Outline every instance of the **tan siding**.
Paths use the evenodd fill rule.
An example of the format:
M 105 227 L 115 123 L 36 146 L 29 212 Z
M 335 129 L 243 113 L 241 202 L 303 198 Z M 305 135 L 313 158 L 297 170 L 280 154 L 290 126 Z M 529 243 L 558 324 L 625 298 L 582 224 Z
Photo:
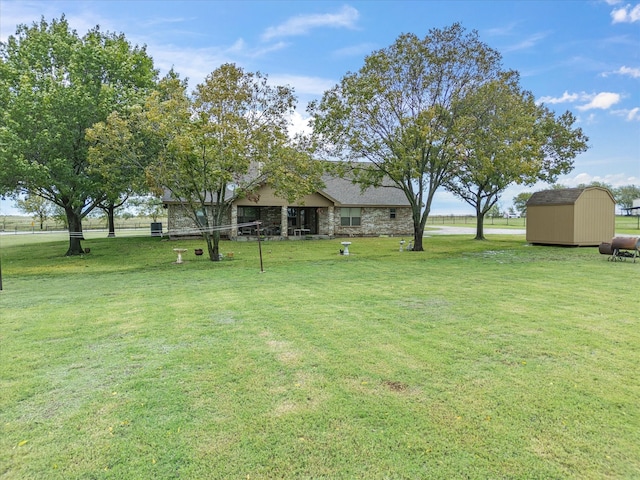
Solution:
M 598 245 L 603 242 L 608 242 L 615 234 L 615 205 L 611 201 L 607 192 L 602 190 L 586 190 L 579 198 L 576 202 L 575 208 L 576 212 L 576 223 L 574 241 L 576 245 Z
M 235 203 L 239 206 L 304 206 L 327 207 L 332 205 L 332 202 L 325 197 L 317 193 L 305 196 L 301 199 L 290 203 L 285 199 L 276 196 L 273 189 L 268 187 L 262 187 L 256 192 L 258 200 L 257 202 L 251 200 L 247 198 L 238 199 Z
M 556 205 L 552 206 L 544 205 L 539 206 L 532 206 L 527 209 L 527 241 L 531 243 L 555 243 L 563 245 L 570 245 L 573 237 L 573 226 L 574 222 L 572 205 Z
M 574 219 L 573 210 L 573 205 L 563 205 L 549 206 L 546 205 L 542 206 L 532 206 L 527 209 L 527 233 L 526 238 L 529 243 L 544 243 L 568 245 L 572 244 Z
M 573 199 L 571 204 L 556 204 L 550 203 L 529 205 L 527 211 L 527 241 L 533 243 L 584 246 L 597 245 L 610 240 L 615 235 L 615 204 L 611 195 L 607 190 L 597 187 L 590 187 L 583 190 L 577 198 Z

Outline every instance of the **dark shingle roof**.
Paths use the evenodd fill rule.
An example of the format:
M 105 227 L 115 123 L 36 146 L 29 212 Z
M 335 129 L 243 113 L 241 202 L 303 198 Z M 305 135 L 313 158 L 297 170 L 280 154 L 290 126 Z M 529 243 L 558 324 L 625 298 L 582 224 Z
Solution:
M 409 203 L 404 193 L 397 188 L 393 188 L 390 181 L 384 182 L 382 186 L 375 188 L 371 187 L 361 192 L 361 187 L 348 179 L 325 175 L 323 178 L 325 185 L 319 192 L 335 202 L 337 206 L 343 205 L 347 206 L 385 206 L 396 207 L 409 206 Z
M 371 187 L 362 192 L 359 185 L 353 184 L 351 180 L 328 175 L 324 175 L 323 180 L 325 187 L 318 190 L 319 193 L 332 201 L 338 206 L 347 206 L 360 207 L 372 206 L 395 207 L 404 207 L 409 206 L 409 202 L 403 192 L 396 188 L 391 187 L 392 183 L 389 181 L 383 182 L 383 186 L 375 188 Z M 162 199 L 164 203 L 181 203 L 173 197 L 169 191 L 165 189 Z M 226 198 L 231 197 L 232 192 L 226 191 Z M 208 202 L 212 201 L 207 197 Z
M 557 189 L 535 192 L 527 202 L 527 206 L 538 205 L 567 205 L 574 204 L 579 197 L 584 192 L 585 188 L 569 188 L 567 189 Z
M 558 189 L 547 190 L 534 193 L 527 202 L 526 207 L 540 205 L 571 205 L 575 203 L 585 190 L 590 190 L 594 189 L 599 190 L 606 191 L 614 202 L 613 197 L 608 189 L 594 186 L 595 187 Z

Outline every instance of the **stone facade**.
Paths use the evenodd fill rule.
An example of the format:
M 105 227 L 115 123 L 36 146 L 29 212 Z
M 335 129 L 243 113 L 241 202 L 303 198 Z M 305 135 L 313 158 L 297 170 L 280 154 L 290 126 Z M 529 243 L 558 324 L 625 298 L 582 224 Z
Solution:
M 413 228 L 411 212 L 410 207 L 360 207 L 360 225 L 350 226 L 343 226 L 341 218 L 341 207 L 318 207 L 317 226 L 313 234 L 334 237 L 360 237 L 385 235 L 394 236 L 412 236 Z M 284 239 L 292 236 L 292 229 L 287 224 L 287 206 L 281 207 L 262 207 L 261 212 L 262 229 L 268 237 L 278 237 Z M 170 237 L 198 234 L 197 226 L 187 214 L 185 208 L 179 204 L 168 204 L 168 228 Z M 235 238 L 255 235 L 255 230 L 250 228 L 239 228 L 235 227 L 221 232 L 222 237 L 235 239 Z M 238 225 L 238 207 L 233 204 L 227 225 Z
M 169 204 L 167 209 L 168 233 L 170 237 L 183 236 L 191 236 L 200 235 L 199 228 L 188 213 L 186 208 L 181 204 L 177 204 Z M 228 215 L 225 224 L 230 225 L 231 223 L 231 217 Z M 229 235 L 229 231 L 225 232 L 224 231 L 220 233 L 224 237 Z M 212 215 L 210 211 L 208 215 Z
M 325 188 L 321 191 L 305 196 L 292 204 L 277 196 L 271 188 L 264 186 L 257 190 L 251 198 L 237 198 L 231 206 L 228 218 L 224 224 L 231 227 L 220 234 L 233 239 L 257 234 L 255 226 L 246 224 L 255 220 L 261 220 L 260 232 L 268 237 L 285 239 L 294 237 L 303 238 L 309 235 L 336 237 L 357 237 L 386 235 L 393 236 L 411 236 L 413 231 L 413 225 L 411 209 L 406 198 L 398 189 L 382 188 L 370 188 L 364 191 L 350 181 L 336 178 L 327 178 Z M 168 208 L 168 226 L 170 236 L 199 234 L 195 224 L 188 215 L 183 205 L 168 197 L 163 200 Z
M 361 226 L 341 226 L 341 214 L 340 207 L 337 206 L 335 214 L 335 236 L 377 236 L 381 235 L 400 236 L 409 236 L 413 234 L 413 226 L 411 210 L 409 207 L 397 207 L 393 208 L 377 207 L 363 207 L 360 209 L 361 215 Z

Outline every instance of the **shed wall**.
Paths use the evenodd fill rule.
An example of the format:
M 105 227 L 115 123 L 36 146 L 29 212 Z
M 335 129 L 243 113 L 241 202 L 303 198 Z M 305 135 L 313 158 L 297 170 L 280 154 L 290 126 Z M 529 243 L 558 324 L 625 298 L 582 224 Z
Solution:
M 609 191 L 598 187 L 591 187 L 583 190 L 577 198 L 571 199 L 571 203 L 555 203 L 537 199 L 540 203 L 533 202 L 527 209 L 527 241 L 533 243 L 581 246 L 594 246 L 610 240 L 615 234 L 615 203 Z
M 527 210 L 527 229 L 526 238 L 529 243 L 572 245 L 573 240 L 574 220 L 574 210 L 573 205 L 540 205 L 538 206 L 530 206 Z
M 576 217 L 575 229 L 574 244 L 582 246 L 595 246 L 601 243 L 610 241 L 615 235 L 615 205 L 606 191 L 598 189 L 587 190 L 577 199 L 575 206 L 575 219 Z

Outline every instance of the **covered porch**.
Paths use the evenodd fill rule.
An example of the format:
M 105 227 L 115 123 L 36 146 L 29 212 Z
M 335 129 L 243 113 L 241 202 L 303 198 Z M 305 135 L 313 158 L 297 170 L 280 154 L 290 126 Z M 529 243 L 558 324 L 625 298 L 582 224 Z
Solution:
M 301 237 L 323 235 L 334 235 L 329 226 L 333 224 L 327 220 L 329 216 L 333 217 L 333 206 L 291 206 L 287 205 L 277 206 L 233 205 L 231 210 L 232 238 L 255 236 L 259 233 L 257 226 L 247 226 L 243 224 L 260 221 L 260 234 L 270 237 Z

